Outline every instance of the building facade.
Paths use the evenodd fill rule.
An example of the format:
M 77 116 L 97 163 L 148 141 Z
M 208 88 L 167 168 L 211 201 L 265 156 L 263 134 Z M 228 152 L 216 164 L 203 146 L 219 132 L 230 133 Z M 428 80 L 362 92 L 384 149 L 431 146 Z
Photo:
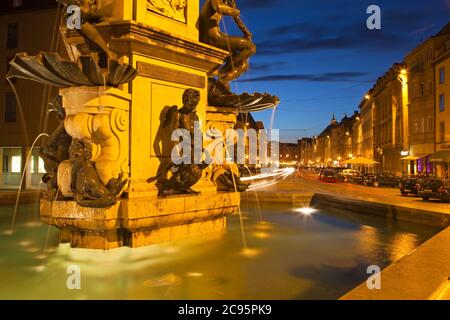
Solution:
M 363 155 L 363 133 L 361 117 L 359 113 L 360 112 L 355 112 L 355 118 L 353 123 L 352 134 L 352 157 L 362 157 Z
M 436 90 L 435 91 L 436 126 L 435 130 L 436 142 L 436 152 L 438 155 L 436 165 L 436 175 L 442 178 L 449 179 L 450 159 L 450 40 L 448 40 L 438 48 L 437 47 L 436 58 L 434 62 Z
M 58 51 L 58 27 L 61 22 L 61 11 L 54 0 L 2 0 L 0 6 L 0 31 L 1 35 L 0 54 L 0 76 L 3 79 L 0 84 L 0 189 L 16 188 L 20 185 L 21 177 L 25 171 L 23 188 L 41 188 L 41 178 L 45 171 L 42 160 L 38 156 L 38 148 L 31 149 L 32 144 L 38 135 L 45 132 L 49 133 L 56 124 L 56 117 L 48 117 L 47 108 L 49 98 L 56 95 L 56 91 L 37 83 L 23 80 L 12 80 L 12 85 L 5 80 L 9 67 L 8 63 L 18 52 L 26 52 L 33 56 L 40 51 Z M 19 99 L 15 96 L 14 89 L 17 90 Z M 42 140 L 37 143 L 38 147 Z
M 425 41 L 405 57 L 405 61 L 408 67 L 409 107 L 409 131 L 410 157 L 417 159 L 415 164 L 416 168 L 410 173 L 421 173 L 434 174 L 435 169 L 429 157 L 435 152 L 436 130 L 435 126 L 436 122 L 435 111 L 435 67 L 433 63 L 438 49 L 450 39 L 450 28 L 448 24 L 443 30 L 436 35 Z
M 301 166 L 308 167 L 312 167 L 317 165 L 317 138 L 304 138 L 298 141 L 298 161 Z
M 406 79 L 406 66 L 401 64 L 395 64 L 381 77 L 380 77 L 372 90 L 372 94 L 367 97 L 372 103 L 373 113 L 373 129 L 374 159 L 381 164 L 375 167 L 380 171 L 389 172 L 400 176 L 405 174 L 402 159 L 404 150 L 408 149 L 407 136 L 403 129 L 408 118 L 408 97 L 404 95 L 408 92 L 403 88 L 407 86 Z

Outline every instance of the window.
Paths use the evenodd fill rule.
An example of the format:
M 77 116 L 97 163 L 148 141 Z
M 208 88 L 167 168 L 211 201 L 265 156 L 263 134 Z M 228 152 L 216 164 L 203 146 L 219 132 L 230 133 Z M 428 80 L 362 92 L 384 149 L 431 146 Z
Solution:
M 15 94 L 7 93 L 6 96 L 5 112 L 4 117 L 5 122 L 16 122 L 16 99 L 14 95 Z
M 32 159 L 32 165 L 31 172 L 41 174 L 46 173 L 45 166 L 44 162 L 42 158 L 37 156 L 33 156 Z
M 441 122 L 440 123 L 440 142 L 443 143 L 445 142 L 445 122 L 443 121 Z
M 413 129 L 413 133 L 416 134 L 419 132 L 419 124 L 418 120 L 415 120 L 414 123 Z
M 20 156 L 12 156 L 11 159 L 11 173 L 21 173 L 21 163 L 22 157 Z
M 7 49 L 13 49 L 18 47 L 18 24 L 16 23 L 12 24 L 8 24 L 7 27 L 7 41 L 6 45 Z
M 439 97 L 439 108 L 440 112 L 446 111 L 445 110 L 445 94 L 441 94 Z
M 18 8 L 22 6 L 22 0 L 12 0 L 13 9 L 14 8 Z
M 429 133 L 433 132 L 433 117 L 429 116 L 428 118 L 427 116 L 427 132 Z
M 428 82 L 428 95 L 433 95 L 433 87 L 432 82 L 430 79 Z
M 439 84 L 444 84 L 445 82 L 445 68 L 443 67 L 439 69 Z
M 2 170 L 3 173 L 8 173 L 9 171 L 9 159 L 8 155 L 3 155 Z
M 420 88 L 420 95 L 421 97 L 425 96 L 425 87 L 424 83 L 421 83 Z
M 425 133 L 425 118 L 421 118 L 421 133 Z

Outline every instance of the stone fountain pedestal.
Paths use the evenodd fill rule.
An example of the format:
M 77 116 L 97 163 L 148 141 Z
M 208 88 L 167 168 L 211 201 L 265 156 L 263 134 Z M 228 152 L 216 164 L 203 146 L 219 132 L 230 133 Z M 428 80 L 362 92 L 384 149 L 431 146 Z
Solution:
M 70 243 L 72 247 L 108 250 L 124 246 L 135 248 L 195 236 L 200 236 L 207 233 L 224 231 L 226 227 L 226 217 L 236 212 L 240 197 L 230 193 L 206 194 L 195 196 L 180 196 L 161 199 L 153 198 L 129 199 L 122 199 L 113 207 L 106 209 L 87 208 L 78 206 L 74 201 L 41 201 L 41 218 L 44 223 L 53 225 L 61 229 L 61 242 Z
M 76 248 L 111 249 L 123 246 L 140 247 L 206 233 L 223 231 L 226 226 L 226 216 L 236 213 L 240 200 L 239 195 L 234 193 L 220 193 L 212 181 L 212 170 L 205 170 L 203 178 L 192 188 L 201 194 L 160 198 L 155 184 L 146 182 L 149 178 L 155 177 L 162 159 L 170 157 L 170 150 L 164 150 L 164 143 L 171 135 L 160 131 L 165 108 L 176 105 L 181 107 L 183 91 L 190 88 L 200 91 L 201 99 L 197 112 L 204 130 L 211 127 L 228 128 L 235 126 L 237 114 L 233 111 L 208 106 L 208 73 L 224 63 L 229 53 L 217 48 L 200 43 L 196 25 L 199 12 L 199 1 L 189 1 L 186 10 L 186 21 L 181 22 L 148 10 L 146 1 L 138 0 L 137 6 L 127 2 L 110 0 L 113 4 L 109 22 L 96 25 L 97 29 L 108 43 L 111 49 L 119 54 L 121 63 L 128 63 L 138 71 L 138 76 L 131 83 L 114 88 L 106 87 L 78 87 L 60 90 L 67 116 L 65 123 L 66 130 L 72 137 L 90 141 L 93 146 L 93 159 L 100 178 L 104 184 L 121 174 L 130 181 L 117 205 L 104 209 L 80 207 L 70 196 L 71 169 L 68 163 L 60 164 L 58 175 L 59 190 L 68 200 L 60 201 L 41 200 L 41 215 L 43 222 L 61 228 L 61 240 Z M 75 58 L 80 37 L 76 32 L 67 32 L 65 43 L 70 55 Z

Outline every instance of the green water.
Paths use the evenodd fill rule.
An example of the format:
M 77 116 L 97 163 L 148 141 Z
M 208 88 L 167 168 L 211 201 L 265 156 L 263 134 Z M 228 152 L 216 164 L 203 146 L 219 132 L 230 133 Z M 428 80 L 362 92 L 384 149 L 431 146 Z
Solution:
M 228 219 L 228 229 L 226 234 L 206 236 L 138 249 L 123 248 L 107 252 L 91 250 L 72 249 L 65 245 L 58 245 L 58 230 L 39 223 L 38 207 L 32 205 L 19 207 L 17 226 L 12 236 L 1 233 L 9 228 L 13 208 L 9 207 L 0 207 L 0 299 L 336 299 L 367 279 L 367 266 L 377 265 L 383 268 L 408 253 L 439 231 L 435 228 L 406 223 L 391 222 L 375 217 L 337 212 L 317 212 L 310 216 L 299 214 L 295 207 L 279 206 L 262 206 L 263 223 L 259 223 L 259 213 L 252 205 L 244 204 L 245 232 L 249 249 L 243 254 L 239 219 L 236 215 Z M 80 266 L 81 273 L 81 290 L 67 290 L 67 268 L 72 265 Z

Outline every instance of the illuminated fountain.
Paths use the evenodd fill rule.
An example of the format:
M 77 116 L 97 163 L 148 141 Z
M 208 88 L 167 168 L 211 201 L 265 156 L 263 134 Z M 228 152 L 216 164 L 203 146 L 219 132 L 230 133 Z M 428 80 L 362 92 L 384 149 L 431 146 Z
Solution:
M 207 0 L 200 15 L 199 0 L 179 1 L 166 1 L 168 8 L 157 7 L 154 1 L 142 0 L 132 2 L 120 0 L 91 1 L 61 0 L 66 5 L 80 5 L 82 19 L 78 25 L 73 19 L 74 28 L 64 25 L 60 30 L 69 58 L 65 60 L 55 53 L 41 53 L 35 57 L 19 53 L 12 62 L 8 78 L 16 77 L 35 81 L 59 88 L 59 96 L 52 100 L 52 107 L 60 116 L 61 124 L 40 150 L 48 173 L 43 177 L 48 189 L 40 203 L 41 220 L 61 229 L 61 241 L 79 248 L 108 249 L 125 246 L 139 247 L 205 233 L 221 231 L 226 227 L 226 216 L 237 212 L 240 201 L 238 192 L 246 189 L 234 165 L 175 164 L 170 156 L 175 143 L 171 141 L 171 133 L 177 129 L 187 130 L 193 139 L 197 133 L 194 123 L 201 122 L 200 136 L 211 130 L 223 131 L 235 127 L 238 113 L 274 108 L 279 102 L 277 98 L 267 94 L 247 94 L 237 95 L 231 92 L 229 83 L 248 69 L 248 59 L 256 52 L 250 34 L 241 20 L 234 1 L 222 4 L 232 10 L 235 21 L 244 33 L 244 38 L 232 37 L 217 38 L 222 17 Z M 227 185 L 224 181 L 233 181 L 233 186 Z

